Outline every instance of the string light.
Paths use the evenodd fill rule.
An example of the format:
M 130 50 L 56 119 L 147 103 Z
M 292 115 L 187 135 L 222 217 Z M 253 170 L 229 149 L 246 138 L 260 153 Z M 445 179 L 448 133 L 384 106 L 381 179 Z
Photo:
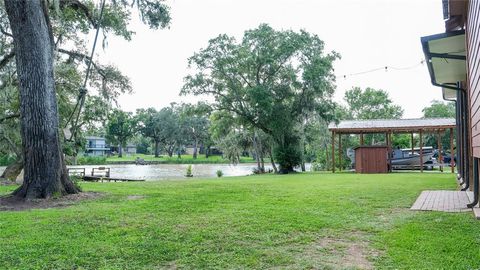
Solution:
M 356 76 L 370 73 L 382 70 L 385 70 L 385 72 L 388 72 L 389 68 L 391 70 L 398 70 L 400 71 L 404 70 L 408 70 L 416 68 L 419 66 L 424 64 L 425 60 L 421 60 L 420 62 L 414 65 L 404 67 L 384 66 L 368 70 L 354 73 L 346 74 L 342 75 L 341 78 L 342 76 L 345 80 L 348 77 Z

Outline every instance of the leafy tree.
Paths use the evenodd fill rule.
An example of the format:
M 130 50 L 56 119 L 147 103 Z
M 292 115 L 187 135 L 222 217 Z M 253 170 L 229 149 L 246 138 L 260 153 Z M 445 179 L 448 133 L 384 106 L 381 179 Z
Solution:
M 209 136 L 208 132 L 209 124 L 206 108 L 201 104 L 195 105 L 187 104 L 183 104 L 179 106 L 180 114 L 180 123 L 182 132 L 185 134 L 187 141 L 191 142 L 193 146 L 193 158 L 196 159 L 198 152 L 198 146 L 200 142 L 206 141 Z
M 455 103 L 451 102 L 445 102 L 433 100 L 430 106 L 424 108 L 422 111 L 424 114 L 424 118 L 455 118 L 456 114 Z M 425 137 L 425 144 L 428 146 L 432 146 L 439 149 L 438 140 L 438 134 L 427 134 Z M 442 149 L 450 150 L 450 129 L 441 136 Z M 456 138 L 456 133 L 452 133 L 453 137 Z
M 216 111 L 210 115 L 210 123 L 209 132 L 213 141 L 223 151 L 223 157 L 227 158 L 231 163 L 236 164 L 240 162 L 240 158 L 248 149 L 252 148 L 251 134 L 240 125 L 233 115 L 226 111 Z
M 432 100 L 430 106 L 423 109 L 422 111 L 424 115 L 422 116 L 425 118 L 455 118 L 456 114 L 455 103 L 453 102 L 444 102 L 436 100 Z
M 159 112 L 153 108 L 146 109 L 137 109 L 137 117 L 139 124 L 139 129 L 143 136 L 151 139 L 155 147 L 155 157 L 159 157 L 160 147 L 163 147 L 170 157 L 172 156 L 177 145 L 181 145 L 186 135 L 183 133 L 190 133 L 189 129 L 185 127 L 184 131 L 180 128 L 185 124 L 187 120 L 181 118 L 179 110 L 173 103 L 172 106 L 163 108 Z
M 401 118 L 403 114 L 403 110 L 400 106 L 393 104 L 392 100 L 389 97 L 387 92 L 383 90 L 378 90 L 368 87 L 364 90 L 358 87 L 354 87 L 346 92 L 344 99 L 347 104 L 347 119 L 397 119 Z
M 211 95 L 215 98 L 214 109 L 232 113 L 244 124 L 263 131 L 273 139 L 275 145 L 274 151 L 283 173 L 292 171 L 294 166 L 299 165 L 301 160 L 301 151 L 298 151 L 300 140 L 297 135 L 301 117 L 307 112 L 314 112 L 325 119 L 332 118 L 333 104 L 331 100 L 334 91 L 332 62 L 340 56 L 334 52 L 324 55 L 324 43 L 316 36 L 303 31 L 277 31 L 262 23 L 258 28 L 246 31 L 241 42 L 237 42 L 233 37 L 221 35 L 209 41 L 208 47 L 193 55 L 189 60 L 190 66 L 199 72 L 186 77 L 181 94 Z
M 114 1 L 106 6 L 104 19 L 99 23 L 94 11 L 94 1 L 74 1 L 7 0 L 0 7 L 0 29 L 3 35 L 8 37 L 10 43 L 0 61 L 0 70 L 15 57 L 19 89 L 21 117 L 21 134 L 23 145 L 23 163 L 25 167 L 24 182 L 22 186 L 13 193 L 19 198 L 42 198 L 79 192 L 68 177 L 60 143 L 61 135 L 58 131 L 60 126 L 58 114 L 59 108 L 57 102 L 55 73 L 54 75 L 55 51 L 69 55 L 70 62 L 80 59 L 92 60 L 83 53 L 78 51 L 69 51 L 59 47 L 66 40 L 71 44 L 83 45 L 80 33 L 87 34 L 90 29 L 102 26 L 105 34 L 110 33 L 130 39 L 132 34 L 127 28 L 130 17 L 130 9 L 134 6 L 138 9 L 143 21 L 153 28 L 162 28 L 167 26 L 170 20 L 168 9 L 161 1 L 153 1 L 141 0 L 133 1 L 133 6 L 130 1 Z M 94 65 L 98 70 L 115 71 L 114 69 L 102 69 Z M 5 12 L 8 16 L 8 23 L 6 19 Z M 102 90 L 109 91 L 108 87 Z
M 162 139 L 162 144 L 164 149 L 171 158 L 176 149 L 178 154 L 180 153 L 179 149 L 181 148 L 185 140 L 186 135 L 182 132 L 181 125 L 181 121 L 180 114 L 179 110 L 176 105 L 172 103 L 170 107 L 165 107 L 160 110 L 160 120 L 162 123 L 162 130 L 161 135 Z
M 140 131 L 143 136 L 151 139 L 154 144 L 155 148 L 154 153 L 155 153 L 155 157 L 159 157 L 159 152 L 161 140 L 162 127 L 163 123 L 161 121 L 161 117 L 159 112 L 153 108 L 146 109 L 137 109 L 137 119 L 139 126 L 138 126 Z
M 386 91 L 379 89 L 379 90 L 367 87 L 364 91 L 359 87 L 355 87 L 345 92 L 344 100 L 346 103 L 346 107 L 339 111 L 338 115 L 342 117 L 341 119 L 358 120 L 383 119 L 400 119 L 403 115 L 403 109 L 398 105 L 393 104 L 393 102 Z M 385 134 L 366 134 L 364 138 L 366 145 L 373 144 L 379 142 L 385 142 Z
M 136 126 L 136 122 L 131 113 L 122 111 L 118 109 L 115 109 L 110 116 L 107 125 L 107 139 L 112 143 L 117 144 L 119 148 L 118 157 L 122 157 L 123 151 L 123 147 L 126 147 L 128 140 L 132 138 L 135 134 Z
M 137 146 L 136 151 L 139 154 L 143 154 L 148 155 L 152 153 L 151 145 L 151 141 L 140 134 L 137 134 L 132 140 L 133 143 Z

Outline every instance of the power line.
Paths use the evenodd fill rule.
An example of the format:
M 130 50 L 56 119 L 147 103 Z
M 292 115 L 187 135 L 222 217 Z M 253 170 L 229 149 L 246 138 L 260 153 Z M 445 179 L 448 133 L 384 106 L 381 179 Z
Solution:
M 388 66 L 388 65 L 372 69 L 358 72 L 346 74 L 339 76 L 336 77 L 343 77 L 345 80 L 348 77 L 356 76 L 370 73 L 382 70 L 387 71 L 390 69 L 391 70 L 398 70 L 400 71 L 413 69 L 424 64 L 425 60 L 421 60 L 419 63 L 409 66 L 404 67 L 400 67 Z

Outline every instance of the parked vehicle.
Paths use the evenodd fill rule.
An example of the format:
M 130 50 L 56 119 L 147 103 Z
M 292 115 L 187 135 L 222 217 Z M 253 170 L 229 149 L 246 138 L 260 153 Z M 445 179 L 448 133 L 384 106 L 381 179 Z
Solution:
M 420 153 L 420 148 L 413 148 L 413 152 L 411 148 L 405 149 L 396 149 L 392 150 L 391 162 L 393 169 L 409 168 L 414 167 L 419 167 L 421 158 Z M 426 166 L 430 166 L 432 167 L 435 162 L 432 158 L 437 151 L 432 147 L 427 146 L 422 148 L 422 154 L 423 164 Z M 356 167 L 355 166 L 355 152 L 352 148 L 348 148 L 346 153 L 348 158 L 351 160 L 352 168 Z

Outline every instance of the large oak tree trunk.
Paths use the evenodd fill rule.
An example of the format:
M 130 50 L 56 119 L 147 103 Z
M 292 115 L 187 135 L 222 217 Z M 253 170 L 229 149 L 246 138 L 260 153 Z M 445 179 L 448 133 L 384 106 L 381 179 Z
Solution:
M 45 1 L 39 0 L 5 0 L 5 5 L 13 35 L 17 70 L 19 81 L 19 86 L 21 113 L 21 131 L 24 161 L 24 180 L 22 186 L 15 191 L 14 195 L 23 198 L 48 198 L 54 196 L 77 193 L 78 189 L 69 179 L 59 140 L 59 126 L 53 67 L 53 39 Z

